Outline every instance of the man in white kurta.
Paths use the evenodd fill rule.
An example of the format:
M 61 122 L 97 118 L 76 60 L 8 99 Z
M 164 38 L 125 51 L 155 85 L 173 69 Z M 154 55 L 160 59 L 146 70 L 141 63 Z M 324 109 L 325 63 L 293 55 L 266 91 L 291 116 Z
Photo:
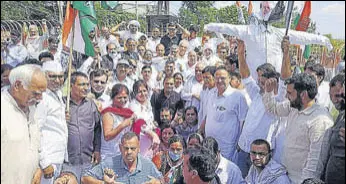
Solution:
M 206 136 L 210 136 L 215 138 L 219 144 L 220 149 L 223 156 L 227 159 L 233 161 L 235 152 L 241 129 L 241 124 L 245 119 L 248 108 L 244 95 L 229 85 L 230 78 L 228 72 L 224 69 L 218 69 L 215 74 L 215 78 L 217 90 L 216 93 L 210 95 L 210 103 L 207 112 L 206 119 L 205 132 Z
M 43 171 L 43 174 L 49 176 L 47 178 L 43 177 L 41 179 L 41 184 L 52 184 L 55 178 L 59 176 L 61 169 L 64 160 L 68 161 L 67 158 L 67 151 L 68 131 L 65 116 L 65 104 L 63 101 L 61 88 L 64 82 L 64 73 L 60 62 L 56 61 L 45 61 L 42 67 L 46 74 L 48 83 L 48 88 L 44 94 L 43 92 L 43 98 L 42 102 L 38 104 L 36 112 L 36 117 L 38 122 L 40 126 L 41 138 L 40 167 Z
M 34 178 L 36 182 L 39 182 L 40 177 L 34 177 L 34 174 L 36 175 L 39 170 L 39 156 L 40 134 L 38 124 L 34 118 L 35 110 L 34 104 L 42 99 L 42 92 L 46 90 L 47 83 L 44 75 L 37 66 L 29 65 L 23 65 L 12 70 L 10 74 L 10 89 L 1 93 L 1 183 L 8 184 L 26 184 L 31 183 Z

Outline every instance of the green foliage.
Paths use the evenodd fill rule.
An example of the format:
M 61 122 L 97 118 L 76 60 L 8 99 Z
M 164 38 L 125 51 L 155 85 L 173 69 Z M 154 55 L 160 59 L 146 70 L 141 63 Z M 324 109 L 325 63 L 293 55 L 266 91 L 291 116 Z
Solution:
M 220 8 L 219 10 L 214 7 L 210 6 L 205 6 L 197 7 L 194 14 L 190 9 L 192 8 L 187 8 L 187 7 L 183 5 L 180 9 L 179 11 L 179 15 L 180 23 L 183 27 L 188 27 L 192 24 L 201 26 L 201 30 L 203 30 L 204 25 L 208 24 L 209 23 L 216 22 L 234 24 L 241 24 L 238 20 L 238 16 L 237 9 L 236 5 L 227 6 L 223 8 Z M 244 18 L 247 22 L 248 16 L 247 9 L 244 5 L 244 7 L 242 7 Z M 191 5 L 188 1 L 184 4 L 189 4 L 190 7 Z M 194 4 L 199 4 L 196 2 L 194 2 Z M 202 3 L 205 1 L 199 1 Z M 201 32 L 198 34 L 202 34 Z
M 183 1 L 182 6 L 183 7 L 192 12 L 193 13 L 197 13 L 199 8 L 207 8 L 212 7 L 215 2 L 216 1 Z
M 114 26 L 122 22 L 122 21 L 126 21 L 127 22 L 131 20 L 135 20 L 136 19 L 136 15 L 131 13 L 126 12 L 115 9 L 116 10 L 106 10 L 101 7 L 101 5 L 100 1 L 95 1 L 95 4 L 94 4 L 97 16 L 98 21 L 98 25 L 99 27 L 104 26 L 104 25 L 113 27 Z M 141 26 L 139 31 L 144 32 L 146 32 L 146 29 L 147 25 L 145 17 L 137 17 L 140 19 L 138 20 Z
M 58 20 L 58 14 L 57 10 L 56 1 L 1 1 L 1 20 L 39 20 L 43 19 L 52 20 Z

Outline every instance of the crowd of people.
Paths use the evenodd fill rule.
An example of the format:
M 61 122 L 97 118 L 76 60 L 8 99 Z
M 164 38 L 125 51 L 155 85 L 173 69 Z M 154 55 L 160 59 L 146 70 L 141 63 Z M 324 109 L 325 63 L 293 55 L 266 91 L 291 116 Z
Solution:
M 195 24 L 187 29 L 176 23 L 168 23 L 166 35 L 160 35 L 160 27 L 154 27 L 150 36 L 138 31 L 141 25 L 135 20 L 130 20 L 127 30 L 118 31 L 125 21 L 113 27 L 103 26 L 93 38 L 95 56 L 80 56 L 74 52 L 71 71 L 66 67 L 69 57 L 67 48 L 62 45 L 61 34 L 50 34 L 47 27 L 40 37 L 36 25 L 29 26 L 29 36 L 24 41 L 19 32 L 11 31 L 8 37 L 1 40 L 1 182 L 5 184 L 19 183 L 68 184 L 80 183 L 175 184 L 243 184 L 286 184 L 318 183 L 337 184 L 345 182 L 345 77 L 344 60 L 339 62 L 332 75 L 326 79 L 327 68 L 314 58 L 309 59 L 302 70 L 294 65 L 290 49 L 291 44 L 313 43 L 331 47 L 329 40 L 325 37 L 290 30 L 288 36 L 281 30 L 269 26 L 248 25 L 238 26 L 228 24 L 212 23 L 205 26 L 203 39 L 197 36 L 201 30 Z M 261 2 L 262 16 L 267 17 L 269 6 L 268 2 Z

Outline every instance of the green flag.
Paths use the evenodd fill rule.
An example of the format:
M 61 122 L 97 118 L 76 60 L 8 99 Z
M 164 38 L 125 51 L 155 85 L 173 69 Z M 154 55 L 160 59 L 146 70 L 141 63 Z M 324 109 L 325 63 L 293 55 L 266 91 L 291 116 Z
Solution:
M 294 19 L 293 26 L 294 31 L 295 30 L 298 24 L 300 18 L 300 14 L 298 14 L 296 18 Z
M 107 10 L 112 9 L 113 9 L 118 5 L 118 1 L 101 1 L 101 6 L 102 8 Z
M 303 55 L 305 59 L 308 59 L 311 53 L 311 46 L 309 45 L 305 45 L 305 47 Z
M 78 10 L 78 16 L 80 23 L 80 31 L 85 45 L 84 46 L 84 53 L 89 56 L 93 56 L 95 55 L 94 48 L 92 41 L 89 37 L 90 32 L 95 31 L 96 25 L 97 27 L 97 22 L 96 13 L 94 7 L 94 2 L 92 1 L 74 1 L 72 4 L 74 9 Z M 78 28 L 77 24 L 75 28 Z

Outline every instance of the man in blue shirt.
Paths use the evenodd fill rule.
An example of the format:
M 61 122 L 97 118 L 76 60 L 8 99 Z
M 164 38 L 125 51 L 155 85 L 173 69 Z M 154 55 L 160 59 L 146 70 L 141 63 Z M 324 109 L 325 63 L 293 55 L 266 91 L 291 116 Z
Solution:
M 119 182 L 126 184 L 136 184 L 141 183 L 154 184 L 158 184 L 163 183 L 163 178 L 162 174 L 158 171 L 153 163 L 149 160 L 145 158 L 138 154 L 140 150 L 139 140 L 136 134 L 132 132 L 127 132 L 122 137 L 120 146 L 121 154 L 114 157 L 109 157 L 104 160 L 99 164 L 90 169 L 85 171 L 82 178 L 82 182 L 87 184 L 90 183 L 98 183 L 103 180 L 106 184 L 110 183 Z M 110 168 L 114 171 L 114 175 L 110 176 L 104 173 L 108 169 L 107 174 Z

